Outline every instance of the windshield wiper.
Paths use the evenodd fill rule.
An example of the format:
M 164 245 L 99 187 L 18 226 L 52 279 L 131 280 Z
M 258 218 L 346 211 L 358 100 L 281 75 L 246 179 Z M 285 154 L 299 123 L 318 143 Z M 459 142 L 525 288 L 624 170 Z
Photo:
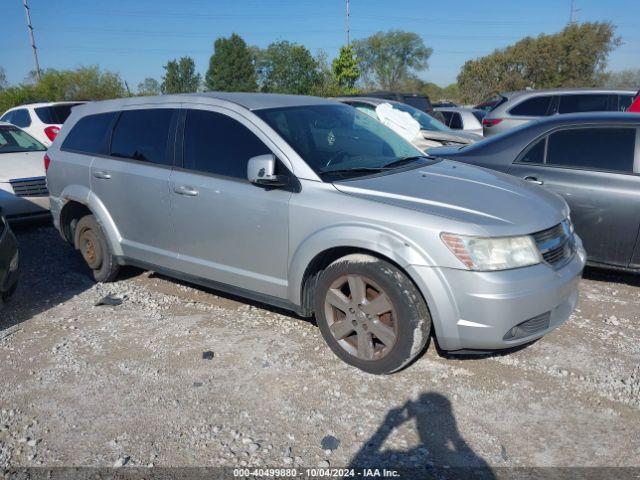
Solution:
M 342 175 L 354 173 L 376 173 L 390 169 L 386 167 L 357 167 L 329 170 L 322 172 L 321 171 L 321 175 L 326 175 L 333 174 Z
M 405 164 L 410 163 L 419 159 L 426 159 L 430 158 L 426 155 L 417 155 L 415 156 L 409 156 L 400 158 L 389 163 L 383 166 L 384 169 L 394 168 Z

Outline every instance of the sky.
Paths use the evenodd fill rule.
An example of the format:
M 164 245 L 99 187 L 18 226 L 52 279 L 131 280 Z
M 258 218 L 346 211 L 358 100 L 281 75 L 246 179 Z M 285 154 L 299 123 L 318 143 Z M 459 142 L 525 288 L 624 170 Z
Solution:
M 215 38 L 237 32 L 250 44 L 263 47 L 276 40 L 287 40 L 303 44 L 315 54 L 322 48 L 332 59 L 346 41 L 345 0 L 44 0 L 29 0 L 41 68 L 63 69 L 94 65 L 120 74 L 133 91 L 146 76 L 161 79 L 164 64 L 170 59 L 188 55 L 195 59 L 198 72 L 205 74 Z M 421 78 L 443 86 L 454 81 L 465 60 L 479 57 L 512 43 L 525 36 L 558 32 L 569 22 L 572 0 L 350 0 L 350 25 L 352 39 L 362 38 L 378 31 L 400 29 L 418 33 L 433 51 L 428 70 L 420 74 Z M 578 21 L 612 21 L 625 44 L 610 55 L 609 69 L 640 68 L 640 0 L 574 0 Z M 34 66 L 22 0 L 1 0 L 0 27 L 2 34 L 0 62 L 11 84 L 23 82 Z

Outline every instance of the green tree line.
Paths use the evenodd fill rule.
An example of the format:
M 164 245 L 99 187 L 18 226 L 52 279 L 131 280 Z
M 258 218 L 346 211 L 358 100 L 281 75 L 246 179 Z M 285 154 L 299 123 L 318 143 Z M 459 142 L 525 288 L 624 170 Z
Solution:
M 432 100 L 450 100 L 470 103 L 481 101 L 502 91 L 530 88 L 538 89 L 559 87 L 604 86 L 619 88 L 640 88 L 640 69 L 631 69 L 620 72 L 607 72 L 608 55 L 621 44 L 612 24 L 605 22 L 589 22 L 568 26 L 558 33 L 525 38 L 509 46 L 482 57 L 467 61 L 462 67 L 455 83 L 442 87 L 423 79 L 433 52 L 416 33 L 397 30 L 376 33 L 341 48 L 336 58 L 330 60 L 322 50 L 314 56 L 304 45 L 284 40 L 276 41 L 263 48 L 248 45 L 242 37 L 236 33 L 215 40 L 207 69 L 203 75 L 197 71 L 194 59 L 188 56 L 169 60 L 163 67 L 164 73 L 161 79 L 145 78 L 133 93 L 118 74 L 102 70 L 97 66 L 82 67 L 74 70 L 45 70 L 38 82 L 33 75 L 20 85 L 8 85 L 5 71 L 0 65 L 0 112 L 19 104 L 41 101 L 80 100 L 98 100 L 133 95 L 151 95 L 205 91 L 252 91 L 333 96 L 379 89 L 427 94 Z

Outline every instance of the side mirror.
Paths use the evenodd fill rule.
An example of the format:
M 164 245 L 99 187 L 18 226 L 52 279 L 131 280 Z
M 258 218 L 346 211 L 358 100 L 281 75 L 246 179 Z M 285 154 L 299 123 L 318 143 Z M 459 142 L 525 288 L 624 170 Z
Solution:
M 288 177 L 284 175 L 276 175 L 276 158 L 272 153 L 249 158 L 247 169 L 247 177 L 249 181 L 255 185 L 265 187 L 273 187 L 271 188 L 282 187 L 288 185 L 289 181 Z

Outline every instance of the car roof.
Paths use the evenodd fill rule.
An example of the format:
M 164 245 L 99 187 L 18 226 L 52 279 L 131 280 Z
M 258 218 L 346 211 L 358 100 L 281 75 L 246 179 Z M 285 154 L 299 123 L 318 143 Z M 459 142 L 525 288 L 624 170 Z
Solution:
M 556 89 L 533 90 L 525 90 L 504 92 L 499 95 L 510 99 L 526 95 L 534 96 L 537 95 L 562 94 L 598 93 L 615 94 L 633 94 L 636 92 L 632 90 L 620 89 L 594 88 L 554 88 Z
M 7 112 L 15 109 L 28 108 L 35 108 L 53 106 L 59 105 L 76 104 L 83 104 L 88 102 L 83 100 L 79 100 L 77 101 L 68 101 L 48 102 L 44 102 L 25 104 L 19 105 L 11 108 L 7 110 Z
M 478 111 L 482 112 L 483 110 L 467 107 L 436 107 L 435 109 L 436 111 L 459 112 L 467 112 L 472 113 L 476 111 Z
M 102 106 L 116 109 L 126 106 L 173 103 L 189 101 L 196 103 L 211 100 L 219 100 L 235 104 L 250 110 L 257 110 L 275 108 L 291 107 L 308 105 L 335 104 L 336 102 L 318 97 L 310 96 L 264 93 L 230 92 L 204 92 L 202 93 L 174 94 L 155 96 L 128 97 L 118 99 L 93 102 L 82 109 Z
M 344 97 L 334 97 L 333 100 L 344 103 L 347 102 L 354 102 L 367 103 L 373 105 L 378 105 L 386 103 L 392 104 L 398 104 L 407 105 L 394 100 L 376 97 L 371 97 L 348 96 Z

